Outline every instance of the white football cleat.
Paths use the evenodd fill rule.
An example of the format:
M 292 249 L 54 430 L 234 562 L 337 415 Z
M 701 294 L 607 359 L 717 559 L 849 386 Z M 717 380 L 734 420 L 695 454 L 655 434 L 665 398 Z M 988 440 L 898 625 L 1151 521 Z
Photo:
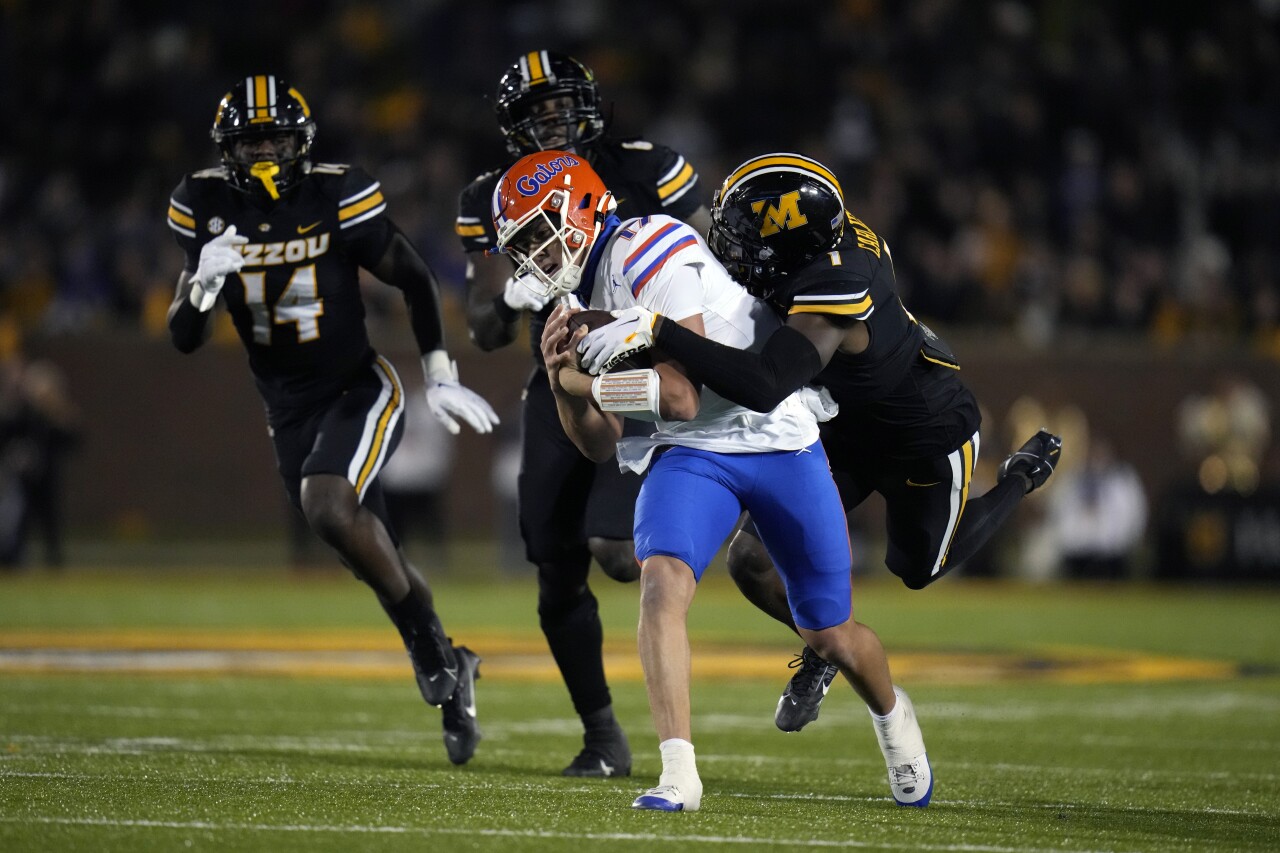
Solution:
M 877 738 L 888 769 L 888 777 L 894 800 L 901 806 L 924 807 L 929 804 L 933 790 L 933 778 L 922 735 L 911 701 L 904 691 L 895 686 L 894 691 L 901 708 L 893 721 L 885 726 L 876 723 L 875 727 Z
M 650 789 L 632 802 L 632 809 L 656 810 L 672 812 L 681 811 L 694 811 L 699 810 L 702 792 L 702 786 L 699 780 L 679 786 L 667 784 Z

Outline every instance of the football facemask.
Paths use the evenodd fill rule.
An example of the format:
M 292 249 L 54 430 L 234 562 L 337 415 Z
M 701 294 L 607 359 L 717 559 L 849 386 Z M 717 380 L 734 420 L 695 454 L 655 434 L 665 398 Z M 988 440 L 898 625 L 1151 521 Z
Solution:
M 500 81 L 495 102 L 495 111 L 510 152 L 517 157 L 542 150 L 571 149 L 578 152 L 604 134 L 605 120 L 601 112 L 599 96 L 593 73 L 587 67 L 570 56 L 550 51 L 535 51 L 524 55 L 506 72 Z

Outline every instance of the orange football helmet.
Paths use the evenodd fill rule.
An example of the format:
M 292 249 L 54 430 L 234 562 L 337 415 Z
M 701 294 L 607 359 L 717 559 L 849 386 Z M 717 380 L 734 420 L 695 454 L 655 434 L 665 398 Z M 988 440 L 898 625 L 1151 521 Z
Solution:
M 520 158 L 499 180 L 492 199 L 492 213 L 497 234 L 496 252 L 509 253 L 518 263 L 516 277 L 524 277 L 531 289 L 552 299 L 572 292 L 578 285 L 587 256 L 606 219 L 616 208 L 616 201 L 583 156 L 559 150 L 546 150 Z

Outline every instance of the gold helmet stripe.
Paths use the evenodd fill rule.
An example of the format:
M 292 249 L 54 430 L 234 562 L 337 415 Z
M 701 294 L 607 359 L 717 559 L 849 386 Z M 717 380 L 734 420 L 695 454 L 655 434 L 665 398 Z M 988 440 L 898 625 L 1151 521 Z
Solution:
M 540 84 L 546 82 L 549 71 L 549 62 L 545 51 L 535 51 L 527 54 L 522 61 L 522 70 L 529 86 Z
M 776 171 L 801 171 L 826 184 L 833 190 L 844 204 L 843 192 L 834 174 L 819 162 L 798 154 L 784 153 L 775 153 L 754 158 L 742 164 L 725 179 L 719 195 L 722 199 L 733 192 L 742 181 L 754 175 Z
M 272 121 L 276 114 L 276 104 L 275 77 L 271 75 L 257 75 L 247 79 L 246 89 L 249 103 L 251 123 Z
M 297 100 L 302 107 L 304 115 L 309 119 L 311 116 L 311 112 L 308 104 L 306 101 L 296 88 L 289 88 L 289 94 Z

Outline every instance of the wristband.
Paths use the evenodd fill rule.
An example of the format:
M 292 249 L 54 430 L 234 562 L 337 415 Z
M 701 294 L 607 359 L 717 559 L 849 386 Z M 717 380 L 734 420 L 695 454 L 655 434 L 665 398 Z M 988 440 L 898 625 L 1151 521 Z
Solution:
M 660 376 L 652 369 L 611 372 L 596 376 L 591 385 L 592 397 L 602 411 L 619 413 L 642 420 L 657 420 L 660 416 Z

